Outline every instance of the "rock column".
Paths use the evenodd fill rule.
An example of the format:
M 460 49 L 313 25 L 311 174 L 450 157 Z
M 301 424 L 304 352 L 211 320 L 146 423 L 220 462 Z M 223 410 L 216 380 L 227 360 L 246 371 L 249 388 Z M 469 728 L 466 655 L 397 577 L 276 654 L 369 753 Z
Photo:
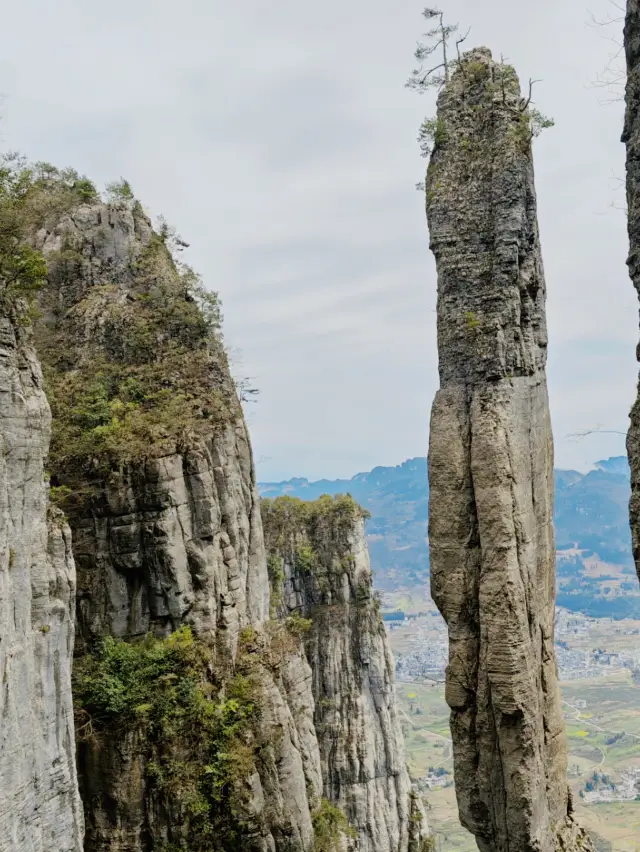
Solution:
M 70 676 L 74 642 L 75 566 L 71 550 L 71 533 L 61 513 L 49 506 L 45 461 L 49 445 L 51 415 L 43 389 L 42 372 L 33 348 L 29 326 L 6 302 L 0 302 L 0 677 L 0 852 L 82 852 L 83 822 L 74 762 L 74 728 Z
M 513 68 L 495 62 L 485 48 L 466 53 L 439 96 L 435 143 L 427 175 L 427 218 L 438 275 L 438 340 L 440 387 L 432 408 L 429 457 L 430 499 L 429 529 L 432 596 L 448 624 L 450 647 L 445 696 L 450 707 L 457 795 L 461 821 L 475 836 L 481 852 L 547 852 L 590 848 L 588 839 L 573 821 L 570 792 L 565 778 L 566 748 L 554 650 L 555 555 L 553 527 L 553 447 L 545 374 L 546 351 L 545 286 L 538 229 L 531 148 L 532 120 Z
M 633 284 L 640 296 L 640 3 L 636 0 L 628 0 L 624 33 L 627 66 L 626 109 L 623 141 L 626 145 L 627 157 L 626 166 L 627 184 L 628 232 L 630 245 L 627 263 Z M 630 517 L 634 557 L 640 577 L 640 387 L 638 397 L 630 414 L 630 426 L 627 438 L 627 449 L 631 473 L 631 486 Z M 637 356 L 640 361 L 640 345 L 637 350 Z

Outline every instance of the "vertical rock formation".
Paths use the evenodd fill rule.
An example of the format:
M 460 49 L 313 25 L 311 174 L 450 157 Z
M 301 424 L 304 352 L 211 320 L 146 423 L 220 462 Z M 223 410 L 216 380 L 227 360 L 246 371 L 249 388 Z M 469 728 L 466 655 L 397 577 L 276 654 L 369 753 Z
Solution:
M 426 196 L 430 243 L 438 270 L 438 340 L 440 387 L 432 408 L 429 459 L 430 499 L 429 528 L 432 596 L 447 622 L 450 645 L 445 697 L 450 707 L 457 794 L 461 821 L 475 836 L 481 852 L 547 852 L 590 848 L 588 839 L 573 821 L 570 793 L 565 779 L 566 749 L 554 651 L 555 560 L 553 526 L 553 451 L 545 375 L 546 352 L 545 287 L 538 231 L 531 146 L 533 124 L 512 68 L 494 62 L 485 48 L 467 52 L 439 96 L 435 144 L 427 174 Z
M 422 812 L 410 794 L 391 689 L 392 668 L 380 622 L 369 603 L 356 611 L 348 605 L 357 580 L 370 597 L 370 579 L 363 542 L 349 526 L 349 546 L 356 549 L 329 646 L 320 642 L 312 671 L 302 643 L 302 618 L 273 618 L 261 518 L 250 442 L 220 337 L 218 304 L 189 268 L 174 260 L 178 242 L 166 227 L 156 232 L 124 183 L 113 201 L 104 204 L 88 180 L 44 166 L 35 171 L 27 195 L 33 207 L 31 243 L 48 261 L 48 283 L 38 298 L 40 313 L 36 337 L 54 420 L 49 466 L 55 499 L 69 516 L 78 575 L 76 655 L 74 677 L 79 777 L 86 824 L 84 852 L 237 852 L 423 852 Z M 326 706 L 316 713 L 313 684 L 326 683 L 319 693 L 353 716 L 342 732 Z M 332 730 L 333 754 L 319 749 L 318 723 Z M 344 804 L 356 818 L 360 843 L 341 809 Z M 339 554 L 348 557 L 346 539 Z M 69 707 L 68 691 L 60 707 Z
M 44 465 L 50 439 L 50 412 L 44 392 L 41 369 L 34 353 L 29 325 L 6 297 L 4 282 L 0 313 L 0 669 L 2 685 L 0 697 L 0 852 L 80 852 L 82 845 L 82 809 L 78 795 L 75 772 L 73 711 L 71 697 L 71 666 L 74 638 L 75 569 L 69 530 L 60 512 L 49 508 L 48 483 Z
M 325 797 L 343 810 L 355 832 L 359 852 L 420 852 L 429 848 L 424 815 L 412 793 L 405 762 L 402 735 L 394 695 L 394 667 L 378 605 L 373 593 L 369 559 L 364 534 L 364 513 L 349 496 L 334 498 L 326 496 L 312 503 L 284 497 L 261 502 L 275 615 L 293 620 L 308 619 L 305 649 L 313 674 L 313 694 L 315 702 L 315 726 L 319 741 Z
M 626 146 L 626 186 L 629 244 L 628 268 L 634 286 L 640 297 L 640 4 L 635 0 L 628 0 L 624 32 L 627 71 L 625 124 L 622 139 Z M 627 438 L 627 449 L 631 473 L 630 519 L 634 557 L 637 571 L 640 578 L 640 386 L 639 393 L 630 415 L 630 426 Z M 640 361 L 640 345 L 637 350 L 637 357 Z
M 78 767 L 86 819 L 85 852 L 146 852 L 151 849 L 208 850 L 214 839 L 225 850 L 308 852 L 314 844 L 313 816 L 321 799 L 320 763 L 313 720 L 310 671 L 297 637 L 276 629 L 267 630 L 269 589 L 251 446 L 218 331 L 219 318 L 216 298 L 202 289 L 192 270 L 176 266 L 169 250 L 170 234 L 154 232 L 140 205 L 126 196 L 107 205 L 96 197 L 64 207 L 55 202 L 61 190 L 58 177 L 47 187 L 56 214 L 45 217 L 33 239 L 49 265 L 49 283 L 41 295 L 38 343 L 54 417 L 50 470 L 73 530 L 78 579 L 78 657 L 74 671 L 79 734 Z

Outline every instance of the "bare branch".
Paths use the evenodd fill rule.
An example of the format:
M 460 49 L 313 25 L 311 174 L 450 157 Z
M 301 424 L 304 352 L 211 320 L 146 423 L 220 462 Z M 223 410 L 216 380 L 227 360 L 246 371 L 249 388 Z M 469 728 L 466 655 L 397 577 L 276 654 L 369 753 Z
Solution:
M 611 41 L 617 49 L 609 55 L 608 61 L 604 71 L 597 76 L 596 80 L 591 83 L 592 88 L 603 88 L 610 91 L 611 96 L 600 103 L 606 105 L 619 102 L 623 99 L 626 80 L 626 70 L 625 63 L 620 60 L 625 47 L 619 37 L 603 36 L 607 40 Z M 599 19 L 591 12 L 588 26 L 595 26 L 603 29 L 615 24 L 618 31 L 624 21 L 625 10 L 623 4 L 617 0 L 610 0 L 610 4 L 620 15 L 610 14 L 603 20 Z
M 471 29 L 470 27 L 465 34 L 465 35 L 456 41 L 456 48 L 458 60 L 460 63 L 461 59 L 460 50 L 460 46 L 467 38 L 470 33 Z
M 594 427 L 596 428 L 585 430 L 580 432 L 567 434 L 564 438 L 569 439 L 582 439 L 594 434 L 615 434 L 627 437 L 626 436 L 627 433 L 622 431 L 601 429 L 600 427 Z
M 440 83 L 441 77 L 434 78 L 433 82 L 429 82 L 429 78 L 437 71 L 442 68 L 446 69 L 445 63 L 441 63 L 424 72 L 420 69 L 412 72 L 412 76 L 404 86 L 408 88 L 415 88 L 422 91 L 426 86 L 437 85 Z
M 540 80 L 535 80 L 529 79 L 528 97 L 520 107 L 520 112 L 524 112 L 530 104 L 532 99 L 532 91 L 534 84 L 542 81 Z

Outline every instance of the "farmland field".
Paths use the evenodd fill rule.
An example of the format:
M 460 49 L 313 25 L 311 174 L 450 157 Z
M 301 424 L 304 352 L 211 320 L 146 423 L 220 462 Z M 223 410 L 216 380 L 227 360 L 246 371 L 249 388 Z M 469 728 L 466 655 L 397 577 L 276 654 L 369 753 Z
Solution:
M 640 801 L 622 799 L 635 794 L 633 771 L 637 771 L 638 790 L 640 794 L 640 683 L 634 682 L 632 669 L 614 665 L 602 668 L 605 676 L 568 679 L 560 683 L 568 742 L 568 779 L 573 792 L 576 813 L 582 825 L 594 834 L 602 852 L 640 852 Z M 440 848 L 446 852 L 473 852 L 477 849 L 471 835 L 459 824 L 453 782 L 453 765 L 443 682 L 438 677 L 409 679 L 400 672 L 396 687 L 410 773 L 413 781 L 419 781 L 431 827 L 439 835 Z M 604 649 L 611 654 L 640 652 L 640 636 L 631 631 L 640 627 L 639 622 L 626 622 L 613 629 L 608 621 L 589 620 L 587 630 L 566 642 L 570 649 L 589 653 L 589 649 Z M 391 646 L 398 658 L 420 655 L 421 650 L 442 640 L 444 627 L 434 615 L 407 622 L 390 631 Z M 415 605 L 414 611 L 423 611 L 423 605 Z

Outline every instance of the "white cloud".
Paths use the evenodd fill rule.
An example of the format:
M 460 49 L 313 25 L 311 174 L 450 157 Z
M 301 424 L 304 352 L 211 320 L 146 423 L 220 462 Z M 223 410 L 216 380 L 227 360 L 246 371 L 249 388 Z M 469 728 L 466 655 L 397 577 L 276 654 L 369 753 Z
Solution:
M 3 142 L 35 158 L 72 165 L 103 183 L 124 174 L 150 210 L 165 214 L 191 244 L 190 259 L 223 298 L 228 344 L 242 350 L 244 374 L 256 376 L 262 393 L 249 418 L 262 478 L 340 476 L 426 452 L 429 406 L 438 381 L 435 336 L 435 279 L 421 200 L 412 188 L 424 169 L 415 144 L 416 127 L 431 104 L 402 89 L 421 27 L 421 4 L 412 0 L 327 0 L 321 5 L 292 0 L 188 1 L 179 6 L 168 0 L 113 0 L 107 7 L 79 0 L 28 0 L 4 10 L 0 46 L 0 91 L 5 92 Z M 636 378 L 637 300 L 627 276 L 625 218 L 608 205 L 624 196 L 610 181 L 624 172 L 620 105 L 605 107 L 589 84 L 605 66 L 611 45 L 589 26 L 584 0 L 490 0 L 450 0 L 446 5 L 452 19 L 473 27 L 469 42 L 485 43 L 514 62 L 523 78 L 544 78 L 535 90 L 540 109 L 556 118 L 556 127 L 537 141 L 536 160 L 539 211 L 549 295 L 550 391 L 559 465 L 586 467 L 594 458 L 623 451 L 621 437 L 600 435 L 578 442 L 565 441 L 566 434 L 597 426 L 625 430 Z

